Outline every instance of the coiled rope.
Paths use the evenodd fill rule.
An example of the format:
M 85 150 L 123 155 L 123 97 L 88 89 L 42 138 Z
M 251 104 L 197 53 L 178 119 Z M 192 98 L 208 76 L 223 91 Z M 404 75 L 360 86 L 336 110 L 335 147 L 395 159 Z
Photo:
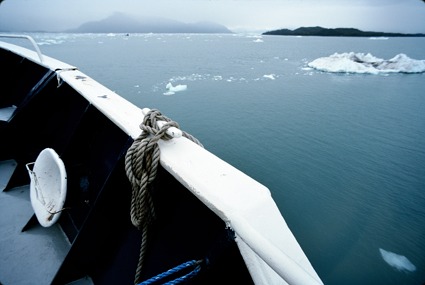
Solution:
M 186 262 L 166 271 L 166 272 L 157 275 L 145 281 L 138 284 L 139 285 L 149 285 L 157 283 L 157 284 L 173 285 L 182 283 L 187 281 L 195 276 L 200 272 L 202 260 L 192 260 L 187 262 Z M 167 283 L 162 282 L 162 280 L 167 278 L 184 270 L 186 270 L 189 268 L 193 268 L 193 270 L 186 274 L 173 280 L 166 282 Z
M 151 109 L 145 116 L 143 121 L 139 126 L 143 133 L 136 139 L 128 150 L 125 157 L 125 168 L 127 176 L 132 186 L 132 193 L 130 214 L 133 225 L 143 232 L 138 264 L 135 277 L 135 284 L 139 284 L 141 271 L 147 246 L 148 232 L 148 228 L 154 219 L 155 215 L 154 206 L 150 190 L 152 183 L 156 177 L 158 164 L 160 159 L 160 150 L 158 144 L 159 139 L 170 140 L 172 137 L 165 132 L 171 127 L 180 128 L 178 124 L 160 113 L 157 109 Z M 182 135 L 201 146 L 203 145 L 195 138 L 182 130 Z M 160 128 L 158 126 L 158 120 L 167 122 Z

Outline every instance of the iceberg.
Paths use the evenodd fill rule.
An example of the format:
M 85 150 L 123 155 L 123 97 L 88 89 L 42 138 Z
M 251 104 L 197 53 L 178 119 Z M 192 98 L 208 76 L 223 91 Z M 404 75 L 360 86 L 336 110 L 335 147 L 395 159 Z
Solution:
M 170 82 L 166 85 L 166 89 L 169 90 L 163 94 L 166 95 L 172 95 L 176 93 L 174 92 L 178 92 L 187 90 L 187 85 L 180 85 L 173 86 L 171 82 Z
M 269 78 L 267 79 L 275 80 L 275 74 L 271 74 L 267 75 L 267 74 L 262 76 L 265 78 Z
M 310 67 L 322 71 L 334 73 L 350 73 L 369 74 L 392 73 L 421 73 L 425 72 L 425 60 L 418 60 L 409 58 L 407 55 L 401 53 L 392 58 L 387 60 L 376 57 L 370 54 L 348 52 L 350 53 L 335 53 L 327 57 L 318 58 L 308 63 L 308 67 Z
M 404 256 L 379 248 L 381 255 L 385 262 L 389 264 L 391 266 L 400 271 L 407 271 L 412 272 L 416 270 L 416 266 L 409 260 Z

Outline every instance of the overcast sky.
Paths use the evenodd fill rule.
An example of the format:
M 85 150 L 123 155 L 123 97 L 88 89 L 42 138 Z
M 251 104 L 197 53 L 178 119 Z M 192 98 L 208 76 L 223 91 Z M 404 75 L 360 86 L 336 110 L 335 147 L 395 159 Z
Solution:
M 114 0 L 5 0 L 0 5 L 0 30 L 19 31 L 31 31 L 36 30 L 59 31 L 77 27 L 84 22 L 99 20 L 109 16 L 115 12 L 121 12 L 133 15 L 163 17 L 190 23 L 200 21 L 210 21 L 222 24 L 234 31 L 263 31 L 284 28 L 292 29 L 302 26 L 320 26 L 329 28 L 342 27 L 352 27 L 365 30 L 392 32 L 425 33 L 425 2 L 420 0 Z

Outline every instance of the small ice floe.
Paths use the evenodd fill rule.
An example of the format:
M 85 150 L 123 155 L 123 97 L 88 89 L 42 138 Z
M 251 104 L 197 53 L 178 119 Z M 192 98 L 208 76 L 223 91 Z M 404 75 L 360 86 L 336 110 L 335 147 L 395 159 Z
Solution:
M 386 37 L 371 37 L 368 39 L 373 40 L 387 40 L 390 38 Z
M 61 44 L 65 42 L 64 40 L 52 39 L 46 39 L 42 41 L 37 41 L 37 44 L 41 46 L 44 45 L 52 45 Z
M 369 53 L 368 54 L 351 52 L 349 53 L 336 53 L 330 56 L 318 58 L 308 63 L 308 66 L 315 69 L 327 72 L 338 73 L 348 73 L 371 74 L 400 73 L 421 73 L 425 72 L 425 60 L 417 60 L 409 58 L 406 54 L 399 54 L 392 58 L 387 60 L 375 57 Z
M 234 82 L 238 80 L 238 79 L 232 76 L 231 76 L 225 80 L 228 82 Z
M 416 270 L 416 266 L 408 259 L 405 256 L 401 255 L 379 248 L 380 253 L 385 262 L 394 268 L 400 271 L 407 271 L 412 272 Z
M 187 85 L 180 85 L 173 86 L 171 82 L 169 82 L 166 86 L 167 92 L 163 93 L 165 95 L 172 95 L 176 93 L 174 92 L 179 92 L 187 90 Z
M 265 42 L 261 39 L 259 38 L 255 40 L 252 42 L 258 43 Z
M 274 74 L 271 74 L 267 75 L 263 75 L 263 77 L 268 79 L 275 80 L 276 79 L 276 75 Z

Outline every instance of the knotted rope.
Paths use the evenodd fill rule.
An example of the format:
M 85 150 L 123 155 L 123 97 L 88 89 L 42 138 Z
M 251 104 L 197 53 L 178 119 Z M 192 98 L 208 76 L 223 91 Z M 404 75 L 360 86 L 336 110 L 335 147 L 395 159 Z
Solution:
M 143 122 L 139 126 L 142 132 L 138 138 L 134 140 L 133 144 L 128 150 L 125 157 L 125 168 L 127 176 L 132 186 L 132 193 L 130 214 L 133 225 L 142 231 L 142 239 L 137 270 L 136 269 L 135 284 L 139 284 L 141 271 L 147 246 L 148 230 L 149 226 L 155 218 L 155 213 L 154 206 L 151 194 L 152 183 L 156 177 L 158 164 L 160 159 L 160 150 L 158 144 L 159 139 L 170 140 L 172 137 L 165 132 L 171 127 L 180 128 L 178 124 L 160 113 L 157 109 L 151 109 L 145 116 Z M 202 146 L 198 140 L 186 132 L 182 131 L 182 135 L 201 146 Z M 157 121 L 165 121 L 166 123 L 159 129 Z

